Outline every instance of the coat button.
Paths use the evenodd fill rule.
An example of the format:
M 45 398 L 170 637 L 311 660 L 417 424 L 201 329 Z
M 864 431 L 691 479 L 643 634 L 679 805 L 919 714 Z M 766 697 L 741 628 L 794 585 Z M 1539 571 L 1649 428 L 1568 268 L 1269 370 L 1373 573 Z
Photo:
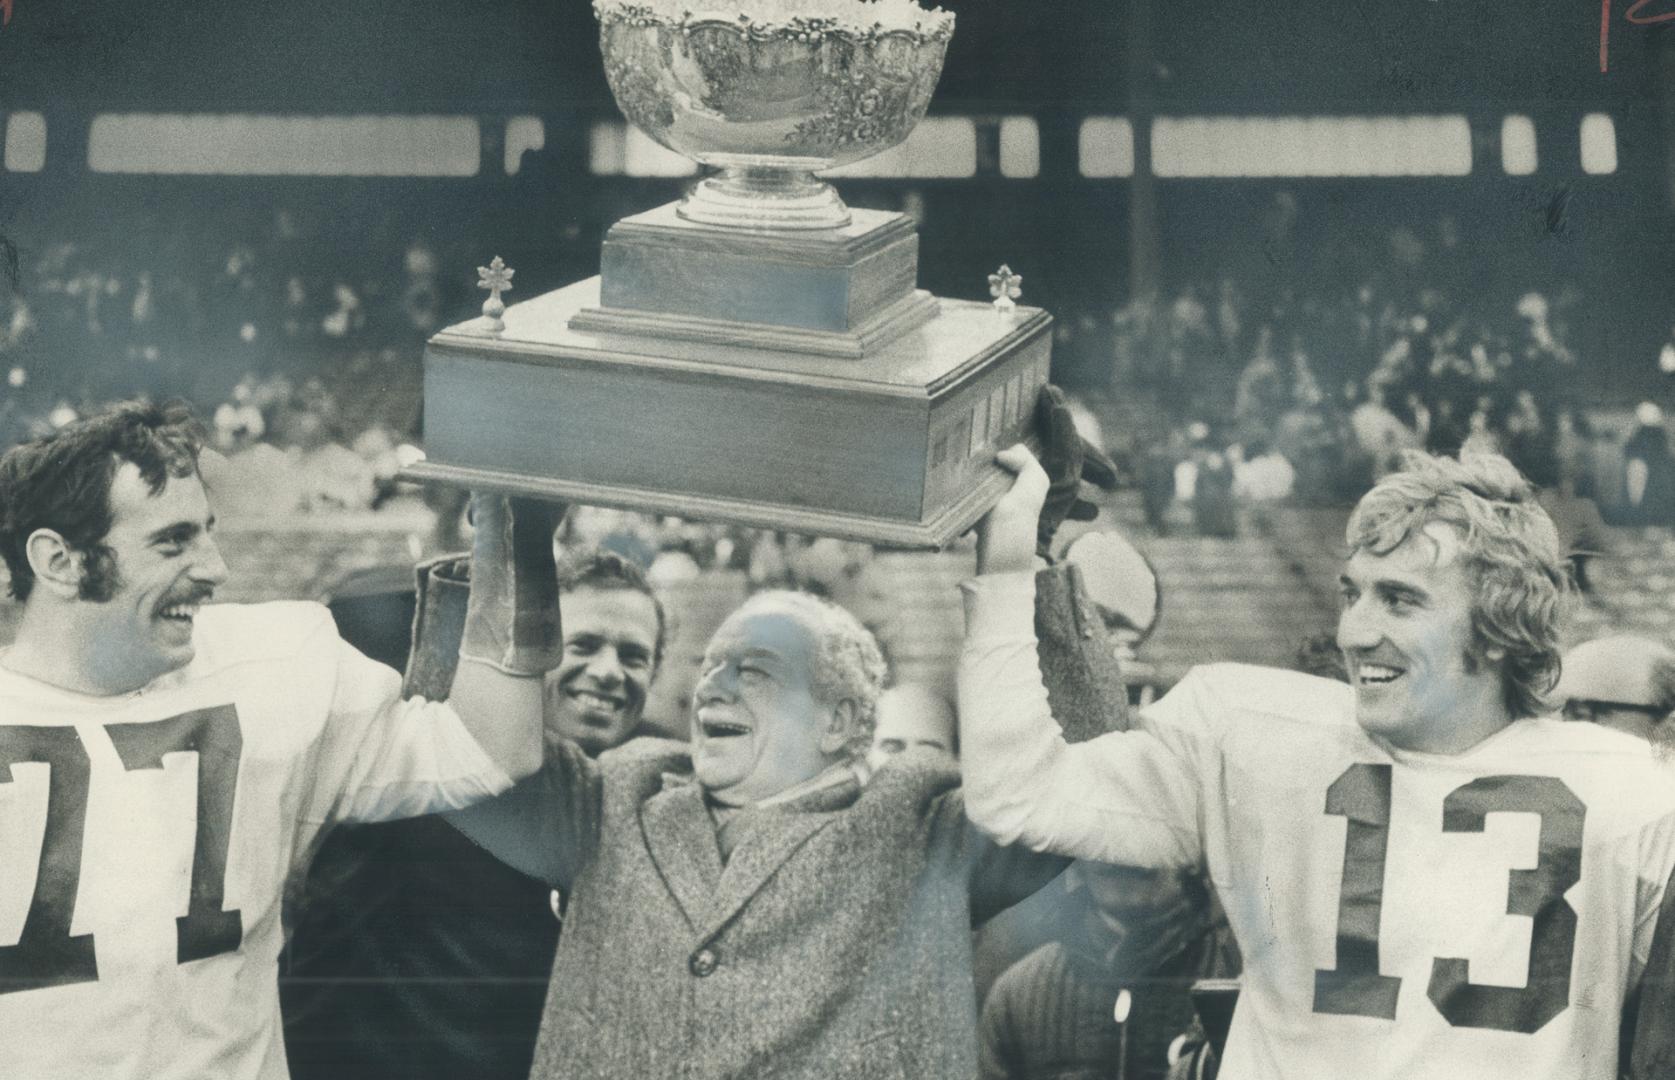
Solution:
M 712 974 L 718 966 L 719 960 L 715 952 L 708 948 L 704 948 L 692 955 L 689 960 L 689 970 L 693 976 L 702 978 Z

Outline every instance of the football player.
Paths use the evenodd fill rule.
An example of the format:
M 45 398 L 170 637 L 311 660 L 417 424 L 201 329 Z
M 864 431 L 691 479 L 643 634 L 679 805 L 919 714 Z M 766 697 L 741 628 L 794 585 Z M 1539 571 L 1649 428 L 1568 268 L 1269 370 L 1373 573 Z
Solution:
M 979 576 L 965 585 L 969 629 L 959 674 L 962 757 L 968 814 L 999 840 L 1107 862 L 1206 869 L 1221 897 L 1246 960 L 1244 987 L 1228 1042 L 1222 1080 L 1333 1078 L 1611 1080 L 1617 1075 L 1618 1018 L 1646 960 L 1654 918 L 1675 858 L 1675 788 L 1646 743 L 1544 714 L 1543 698 L 1558 673 L 1558 618 L 1566 590 L 1556 532 L 1527 484 L 1505 460 L 1490 455 L 1457 461 L 1414 455 L 1363 498 L 1349 521 L 1338 636 L 1351 684 L 1243 665 L 1200 666 L 1140 715 L 1136 729 L 1069 747 L 1057 734 L 1040 681 L 1031 621 L 1033 522 L 1048 482 L 1024 448 L 1000 455 L 1019 477 L 980 530 Z
M 327 824 L 386 819 L 458 807 L 500 792 L 541 763 L 542 674 L 556 663 L 558 638 L 549 507 L 519 508 L 517 529 L 504 500 L 479 499 L 474 578 L 451 703 L 402 698 L 400 675 L 343 643 L 327 610 L 314 604 L 209 605 L 227 575 L 198 461 L 201 433 L 184 408 L 126 404 L 9 451 L 0 461 L 0 548 L 23 611 L 15 641 L 0 660 L 0 1076 L 33 1080 L 204 1078 L 282 1080 L 287 1075 L 276 986 L 283 892 Z

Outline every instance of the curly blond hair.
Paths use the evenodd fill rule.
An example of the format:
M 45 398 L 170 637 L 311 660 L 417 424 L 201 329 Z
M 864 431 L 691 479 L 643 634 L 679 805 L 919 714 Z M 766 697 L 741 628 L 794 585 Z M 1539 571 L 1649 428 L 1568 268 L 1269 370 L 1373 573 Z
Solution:
M 1560 667 L 1560 628 L 1572 590 L 1555 526 L 1535 497 L 1534 487 L 1502 456 L 1470 453 L 1457 460 L 1408 450 L 1401 458 L 1402 469 L 1381 479 L 1356 507 L 1345 531 L 1349 548 L 1383 556 L 1435 521 L 1451 526 L 1461 539 L 1463 564 L 1473 589 L 1471 608 L 1473 646 L 1468 661 L 1500 668 L 1505 705 L 1514 717 L 1535 716 L 1547 711 L 1546 697 L 1558 678 Z

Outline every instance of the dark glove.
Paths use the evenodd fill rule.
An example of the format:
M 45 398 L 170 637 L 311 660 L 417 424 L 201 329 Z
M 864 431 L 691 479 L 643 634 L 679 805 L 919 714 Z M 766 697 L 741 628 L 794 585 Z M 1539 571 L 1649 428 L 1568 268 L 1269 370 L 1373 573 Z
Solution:
M 409 659 L 402 689 L 403 697 L 422 697 L 435 701 L 447 700 L 458 663 L 470 587 L 470 558 L 467 553 L 459 552 L 428 560 L 417 565 L 417 593 Z
M 538 677 L 557 665 L 562 653 L 556 563 L 553 551 L 553 535 L 564 514 L 562 504 L 474 492 L 472 499 L 474 534 L 470 596 L 460 646 L 460 658 L 485 663 L 508 675 Z
M 1116 486 L 1117 476 L 1115 465 L 1101 449 L 1087 442 L 1075 428 L 1067 397 L 1061 389 L 1049 384 L 1040 391 L 1036 408 L 1036 424 L 1042 441 L 1041 464 L 1050 479 L 1049 487 L 1038 525 L 1038 554 L 1047 559 L 1054 535 L 1064 520 L 1092 521 L 1098 514 L 1098 506 L 1080 496 L 1080 482 L 1085 479 L 1108 491 Z

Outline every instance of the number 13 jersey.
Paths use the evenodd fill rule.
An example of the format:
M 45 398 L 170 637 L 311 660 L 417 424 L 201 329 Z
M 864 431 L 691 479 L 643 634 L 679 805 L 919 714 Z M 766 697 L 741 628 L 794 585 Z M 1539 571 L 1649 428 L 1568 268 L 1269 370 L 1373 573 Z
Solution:
M 1369 738 L 1353 720 L 1353 690 L 1340 684 L 1257 668 L 1220 666 L 1198 671 L 1145 718 L 1146 726 L 1193 753 L 1205 775 L 1203 854 L 1247 959 L 1246 996 L 1229 1042 L 1225 1080 L 1256 1077 L 1518 1078 L 1522 1080 L 1611 1080 L 1615 1068 L 1622 999 L 1643 968 L 1661 895 L 1675 859 L 1675 779 L 1640 740 L 1592 725 L 1543 718 L 1518 721 L 1460 756 L 1393 751 Z
M 286 1075 L 276 986 L 283 895 L 327 824 L 345 820 L 378 820 L 461 806 L 510 785 L 446 705 L 399 698 L 399 676 L 343 643 L 326 609 L 312 603 L 206 607 L 198 615 L 194 661 L 133 694 L 98 698 L 67 692 L 0 669 L 0 1076 L 32 1080 L 97 1077 L 283 1079 Z
M 1675 777 L 1640 740 L 1592 725 L 1549 719 L 1519 720 L 1460 756 L 1391 751 L 1358 727 L 1350 686 L 1294 673 L 1239 665 L 1199 667 L 1139 716 L 1138 729 L 1066 747 L 1048 720 L 1027 618 L 983 611 L 1016 598 L 978 578 L 961 676 L 962 767 L 968 815 L 1003 841 L 1114 863 L 1205 867 L 1245 956 L 1244 984 L 1220 1074 L 1223 1080 L 1484 1080 L 1614 1080 L 1622 1000 L 1644 965 L 1662 893 L 1675 859 Z

